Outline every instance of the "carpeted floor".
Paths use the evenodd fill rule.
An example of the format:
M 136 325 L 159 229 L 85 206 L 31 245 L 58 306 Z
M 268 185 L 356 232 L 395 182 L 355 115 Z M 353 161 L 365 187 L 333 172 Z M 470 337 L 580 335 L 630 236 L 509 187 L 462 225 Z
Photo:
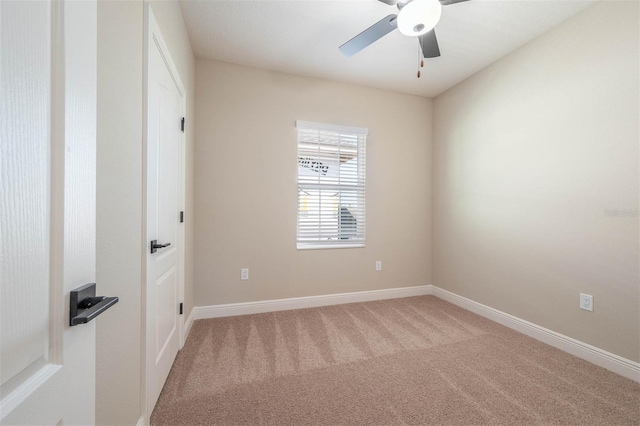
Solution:
M 608 424 L 613 425 L 640 424 L 640 385 L 436 298 L 432 296 L 408 298 L 197 321 L 177 358 L 151 418 L 152 425 L 262 425 L 373 425 L 437 424 L 444 425 L 497 424 Z

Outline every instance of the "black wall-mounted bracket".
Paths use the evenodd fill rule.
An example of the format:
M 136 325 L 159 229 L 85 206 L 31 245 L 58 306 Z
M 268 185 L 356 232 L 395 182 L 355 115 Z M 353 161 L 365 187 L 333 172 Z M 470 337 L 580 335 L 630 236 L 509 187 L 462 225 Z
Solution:
M 90 283 L 75 289 L 70 292 L 70 326 L 74 326 L 87 323 L 95 318 L 119 301 L 118 297 L 114 297 L 96 296 L 96 283 Z

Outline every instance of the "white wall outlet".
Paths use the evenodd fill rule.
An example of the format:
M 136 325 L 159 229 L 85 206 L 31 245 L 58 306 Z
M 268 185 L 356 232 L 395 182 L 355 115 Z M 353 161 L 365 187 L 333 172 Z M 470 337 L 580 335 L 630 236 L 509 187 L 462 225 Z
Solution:
M 376 271 L 381 271 L 382 269 L 382 262 L 380 261 L 376 261 L 375 265 Z
M 584 310 L 591 311 L 593 311 L 593 296 L 591 295 L 580 293 L 580 308 Z
M 249 280 L 249 269 L 247 268 L 242 268 L 241 271 L 241 280 Z

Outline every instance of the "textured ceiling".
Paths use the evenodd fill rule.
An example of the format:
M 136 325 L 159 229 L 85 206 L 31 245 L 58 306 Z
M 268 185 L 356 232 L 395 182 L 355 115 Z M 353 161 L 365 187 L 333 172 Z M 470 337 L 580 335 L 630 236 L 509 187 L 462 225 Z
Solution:
M 426 60 L 420 80 L 416 76 L 418 61 L 418 41 L 394 31 L 349 59 L 339 52 L 338 47 L 369 26 L 391 13 L 397 13 L 397 8 L 375 0 L 342 0 L 338 1 L 316 0 L 278 0 L 182 0 L 181 5 L 195 55 L 204 58 L 296 74 L 352 83 L 429 97 L 436 96 L 522 45 L 547 31 L 592 4 L 595 0 L 475 0 L 443 7 L 442 17 L 436 28 L 442 57 Z

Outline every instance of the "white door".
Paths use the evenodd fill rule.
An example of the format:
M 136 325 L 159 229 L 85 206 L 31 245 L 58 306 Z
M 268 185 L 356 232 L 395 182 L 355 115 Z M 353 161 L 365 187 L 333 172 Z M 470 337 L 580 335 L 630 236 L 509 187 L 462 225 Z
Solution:
M 181 330 L 179 306 L 181 300 L 182 276 L 181 254 L 182 250 L 182 228 L 180 220 L 183 193 L 182 178 L 183 135 L 182 128 L 184 90 L 151 12 L 147 6 L 148 33 L 147 58 L 148 62 L 147 121 L 147 294 L 147 415 L 150 415 L 163 387 L 181 343 Z M 152 241 L 156 242 L 159 248 L 152 250 Z
M 69 291 L 95 280 L 96 24 L 96 1 L 2 1 L 0 5 L 0 70 L 1 74 L 0 135 L 1 202 L 0 207 L 0 278 L 1 282 L 0 347 L 0 373 L 1 379 L 0 424 L 93 424 L 95 414 L 95 321 L 79 326 L 69 327 Z

